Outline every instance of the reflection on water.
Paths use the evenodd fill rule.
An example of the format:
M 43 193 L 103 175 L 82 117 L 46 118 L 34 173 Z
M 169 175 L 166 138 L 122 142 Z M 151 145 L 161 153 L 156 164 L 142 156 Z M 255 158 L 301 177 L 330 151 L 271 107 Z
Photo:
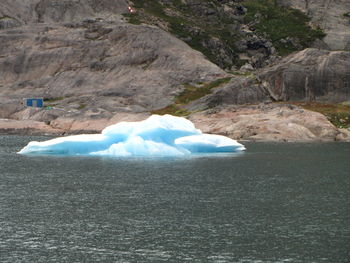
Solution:
M 348 262 L 350 247 L 350 160 L 350 145 L 343 143 L 315 144 L 287 144 L 247 143 L 247 152 L 241 155 L 191 158 L 131 159 L 38 156 L 34 157 L 22 156 L 14 153 L 33 139 L 29 137 L 1 136 L 0 144 L 0 262 L 219 262 Z

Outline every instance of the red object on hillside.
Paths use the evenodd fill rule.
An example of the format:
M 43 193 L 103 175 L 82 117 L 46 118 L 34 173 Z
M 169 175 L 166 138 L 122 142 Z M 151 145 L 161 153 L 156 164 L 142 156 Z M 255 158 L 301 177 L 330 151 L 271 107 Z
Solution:
M 135 13 L 136 10 L 134 9 L 130 6 L 128 6 L 128 9 L 130 13 Z

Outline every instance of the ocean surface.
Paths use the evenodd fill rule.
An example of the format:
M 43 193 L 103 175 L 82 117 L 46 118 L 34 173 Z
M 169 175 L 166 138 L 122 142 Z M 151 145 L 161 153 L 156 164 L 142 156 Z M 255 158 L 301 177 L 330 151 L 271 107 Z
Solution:
M 222 262 L 258 263 L 275 262 L 350 262 L 350 143 L 313 143 L 309 144 L 265 143 L 245 143 L 247 150 L 244 154 L 177 158 L 110 158 L 88 157 L 23 156 L 16 153 L 30 141 L 48 139 L 41 137 L 15 136 L 0 136 L 0 262 Z

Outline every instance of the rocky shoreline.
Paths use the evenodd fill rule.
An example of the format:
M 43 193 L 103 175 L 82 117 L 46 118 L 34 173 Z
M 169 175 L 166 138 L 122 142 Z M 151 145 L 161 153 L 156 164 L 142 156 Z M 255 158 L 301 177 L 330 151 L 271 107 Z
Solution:
M 350 142 L 350 130 L 338 128 L 331 124 L 325 116 L 317 112 L 309 111 L 290 104 L 263 103 L 256 105 L 250 105 L 226 107 L 211 109 L 205 111 L 192 114 L 188 117 L 195 125 L 199 129 L 206 133 L 219 134 L 241 141 L 282 142 L 330 142 L 337 141 Z M 40 121 L 0 119 L 0 134 L 5 135 L 41 135 L 64 136 L 74 134 L 84 134 L 99 133 L 106 127 L 112 124 L 123 121 L 139 121 L 147 118 L 149 114 L 120 113 L 111 118 L 91 119 L 77 120 L 79 119 L 59 118 L 48 124 Z

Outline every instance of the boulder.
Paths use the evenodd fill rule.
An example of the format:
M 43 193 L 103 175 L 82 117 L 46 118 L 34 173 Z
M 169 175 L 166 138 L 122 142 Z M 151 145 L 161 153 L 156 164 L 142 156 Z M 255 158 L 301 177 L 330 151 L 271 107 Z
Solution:
M 242 71 L 253 71 L 254 69 L 252 65 L 248 63 L 244 64 L 240 69 Z

